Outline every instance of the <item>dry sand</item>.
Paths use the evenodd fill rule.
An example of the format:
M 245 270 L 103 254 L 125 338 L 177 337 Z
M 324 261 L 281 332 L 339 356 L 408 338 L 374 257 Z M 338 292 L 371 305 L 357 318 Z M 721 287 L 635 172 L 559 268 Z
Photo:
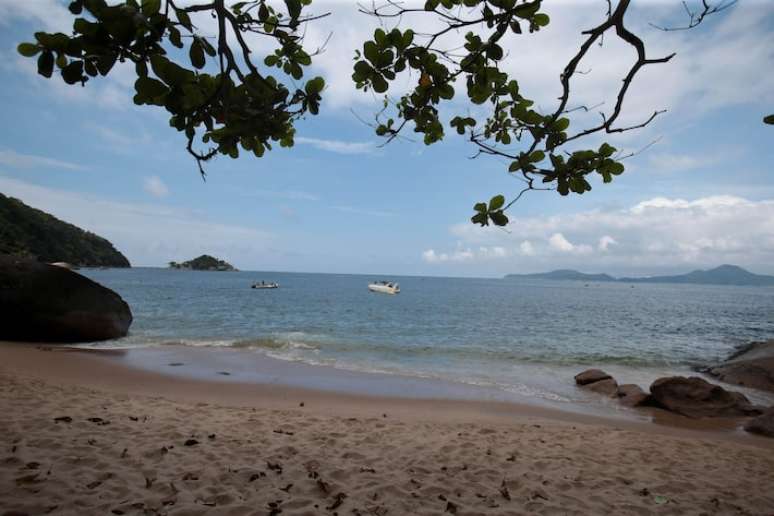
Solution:
M 0 514 L 98 514 L 236 514 L 375 514 L 774 514 L 774 448 L 771 441 L 727 432 L 700 432 L 644 424 L 626 424 L 514 407 L 507 410 L 483 403 L 362 398 L 288 389 L 188 381 L 160 377 L 122 368 L 101 358 L 0 346 Z

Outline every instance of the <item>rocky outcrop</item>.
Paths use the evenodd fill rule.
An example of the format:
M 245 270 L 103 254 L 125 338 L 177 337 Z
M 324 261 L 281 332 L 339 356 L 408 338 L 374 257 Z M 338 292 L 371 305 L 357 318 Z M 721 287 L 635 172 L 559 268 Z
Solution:
M 75 272 L 29 259 L 0 254 L 0 312 L 3 321 L 0 325 L 0 340 L 10 340 L 48 342 L 81 342 L 111 339 L 125 336 L 132 321 L 132 315 L 129 307 L 118 294 Z
M 612 379 L 612 376 L 598 369 L 590 369 L 584 371 L 580 373 L 574 377 L 577 384 L 583 386 L 604 380 Z
M 749 421 L 744 427 L 745 430 L 749 432 L 762 435 L 768 437 L 774 437 L 774 407 L 767 410 L 761 415 Z
M 715 377 L 724 382 L 767 391 L 774 392 L 774 339 L 766 342 L 754 342 L 741 349 L 724 362 L 715 366 L 708 368 L 704 372 Z
M 610 397 L 616 397 L 618 390 L 618 385 L 615 379 L 611 378 L 606 379 L 591 383 L 584 386 L 586 388 L 594 392 Z
M 717 385 L 712 384 L 699 377 L 685 377 L 678 376 L 657 379 L 650 387 L 651 396 L 655 405 L 670 411 L 694 418 L 709 417 L 740 417 L 760 414 L 761 410 L 753 406 L 743 394 L 736 392 L 728 391 Z
M 633 384 L 623 384 L 618 387 L 616 394 L 622 404 L 629 407 L 636 407 L 646 405 L 650 403 L 650 395 L 637 385 Z

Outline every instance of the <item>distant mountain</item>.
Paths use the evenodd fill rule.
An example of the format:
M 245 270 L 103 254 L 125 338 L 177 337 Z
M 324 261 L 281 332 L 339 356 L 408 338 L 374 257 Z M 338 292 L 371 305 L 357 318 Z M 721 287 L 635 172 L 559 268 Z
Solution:
M 722 265 L 716 268 L 708 270 L 696 270 L 683 275 L 665 276 L 659 276 L 639 278 L 620 278 L 619 281 L 633 283 L 680 283 L 726 285 L 738 285 L 761 286 L 774 285 L 774 276 L 760 275 L 752 273 L 740 267 L 733 265 Z
M 589 281 L 616 281 L 615 277 L 605 274 L 588 274 L 579 272 L 579 271 L 567 269 L 563 269 L 544 273 L 524 274 L 510 274 L 504 277 L 508 279 L 522 278 L 529 279 L 566 280 Z
M 740 267 L 732 265 L 724 265 L 708 270 L 698 270 L 682 275 L 642 277 L 631 277 L 615 278 L 607 274 L 587 274 L 572 270 L 558 270 L 546 273 L 528 274 L 508 274 L 505 279 L 523 278 L 528 279 L 565 280 L 586 281 L 599 281 L 608 282 L 613 281 L 629 283 L 671 283 L 694 284 L 730 285 L 753 286 L 774 286 L 774 276 L 761 275 L 752 273 Z
M 130 267 L 129 261 L 108 240 L 60 220 L 49 214 L 31 207 L 12 197 L 8 197 L 0 193 L 0 254 L 18 255 L 32 257 L 44 262 L 66 262 L 79 267 Z
M 205 271 L 237 271 L 231 264 L 208 255 L 202 255 L 194 259 L 180 263 L 174 262 L 169 262 L 170 268 L 179 269 L 183 269 Z

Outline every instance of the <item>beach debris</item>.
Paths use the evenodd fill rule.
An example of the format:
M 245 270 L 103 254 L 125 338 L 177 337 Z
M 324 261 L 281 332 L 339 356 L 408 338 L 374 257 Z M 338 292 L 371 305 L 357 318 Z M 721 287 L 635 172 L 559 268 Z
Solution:
M 761 415 L 749 421 L 744 427 L 745 431 L 768 437 L 774 437 L 774 406 L 768 409 Z
M 260 472 L 251 474 L 251 475 L 248 480 L 248 482 L 252 482 L 258 479 L 266 476 L 265 472 L 261 471 Z
M 168 364 L 168 366 L 172 367 L 177 367 L 185 365 L 183 364 L 185 363 L 177 362 L 173 362 Z
M 540 499 L 547 500 L 549 499 L 545 492 L 540 489 L 534 491 L 533 492 L 530 498 L 533 500 Z
M 138 417 L 134 416 L 129 416 L 129 419 L 132 421 L 136 422 L 140 419 Z
M 220 371 L 216 373 L 219 375 L 228 376 L 232 375 L 230 374 L 232 373 L 225 371 Z
M 87 444 L 91 445 L 89 446 L 93 446 L 97 443 L 96 439 L 91 438 L 87 440 Z
M 209 440 L 214 440 L 216 439 L 216 435 L 214 432 L 213 434 L 209 434 L 208 437 Z
M 500 494 L 507 500 L 511 501 L 511 496 L 505 480 L 504 478 L 499 489 Z
M 289 493 L 294 484 L 290 483 L 284 487 L 280 487 L 279 490 Z
M 293 436 L 294 434 L 294 432 L 288 431 L 281 429 L 276 429 L 272 431 L 274 432 L 272 433 L 288 435 L 289 436 Z
M 513 453 L 511 453 L 506 459 L 506 461 L 511 462 L 515 462 L 516 458 L 515 454 Z
M 644 496 L 642 497 L 649 496 L 650 492 L 648 488 L 644 488 L 639 491 L 640 496 Z
M 64 423 L 70 423 L 74 420 L 69 416 L 62 416 L 54 418 L 55 423 L 63 422 Z
M 16 486 L 21 486 L 21 485 L 38 483 L 42 481 L 42 479 L 39 479 L 40 473 L 33 473 L 35 474 L 26 475 L 15 479 Z
M 304 407 L 305 405 L 305 403 L 304 402 L 300 402 L 299 405 L 299 407 Z
M 39 469 L 40 465 L 40 463 L 36 462 L 33 461 L 26 464 L 25 467 L 27 469 L 35 470 Z
M 102 483 L 102 481 L 100 480 L 96 480 L 86 485 L 86 487 L 91 490 L 92 490 L 101 485 Z
M 365 466 L 360 468 L 360 472 L 363 473 L 376 473 L 376 470 L 372 467 L 365 467 Z
M 612 379 L 612 376 L 599 369 L 589 369 L 577 374 L 574 378 L 577 384 L 583 386 L 608 379 Z
M 454 503 L 448 500 L 444 511 L 452 514 L 456 514 L 458 509 L 458 506 Z
M 321 479 L 321 478 L 317 477 L 316 480 L 316 484 L 319 489 L 326 494 L 328 494 L 330 490 L 330 488 L 329 484 Z
M 182 478 L 183 481 L 194 481 L 199 479 L 199 477 L 193 473 L 191 472 L 187 472 Z
M 326 507 L 327 510 L 331 511 L 336 509 L 342 505 L 347 496 L 344 492 L 340 492 L 335 495 L 333 503 L 329 506 Z
M 267 465 L 268 469 L 275 472 L 276 474 L 281 475 L 283 471 L 282 464 L 269 462 L 267 460 Z
M 155 481 L 156 480 L 155 478 L 145 477 L 145 485 L 146 489 L 150 489 Z
M 282 504 L 282 500 L 276 500 L 278 501 L 268 503 L 267 506 L 269 509 L 269 516 L 275 516 L 282 513 L 282 510 L 280 506 Z
M 197 439 L 189 439 L 184 442 L 184 446 L 191 447 L 191 446 L 195 446 L 199 444 L 199 441 L 195 440 Z
M 669 500 L 666 496 L 656 495 L 658 496 L 654 496 L 653 500 L 655 504 L 660 505 L 661 505 L 665 504 L 669 502 Z

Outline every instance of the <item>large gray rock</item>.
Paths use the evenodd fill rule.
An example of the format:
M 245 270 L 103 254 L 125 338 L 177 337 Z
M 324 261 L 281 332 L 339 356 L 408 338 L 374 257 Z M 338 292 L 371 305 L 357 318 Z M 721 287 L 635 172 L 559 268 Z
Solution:
M 617 395 L 621 404 L 631 407 L 646 405 L 650 402 L 650 395 L 637 385 L 633 384 L 623 384 L 618 387 Z
M 754 407 L 744 395 L 738 392 L 728 391 L 717 385 L 712 384 L 699 377 L 685 377 L 678 376 L 657 379 L 650 387 L 651 396 L 656 405 L 668 410 L 693 418 L 710 417 L 740 417 L 761 414 L 760 409 Z
M 588 369 L 578 374 L 574 377 L 576 384 L 584 386 L 593 383 L 613 378 L 612 376 L 598 369 Z
M 117 293 L 73 271 L 28 259 L 0 254 L 0 340 L 36 341 L 41 342 L 81 342 L 111 339 L 125 336 L 132 321 L 132 315 L 129 307 Z
M 761 415 L 749 421 L 744 427 L 746 431 L 770 437 L 774 437 L 774 407 L 771 407 Z
M 709 368 L 705 372 L 724 382 L 774 392 L 774 339 L 766 342 L 754 342 L 741 349 L 724 362 Z

